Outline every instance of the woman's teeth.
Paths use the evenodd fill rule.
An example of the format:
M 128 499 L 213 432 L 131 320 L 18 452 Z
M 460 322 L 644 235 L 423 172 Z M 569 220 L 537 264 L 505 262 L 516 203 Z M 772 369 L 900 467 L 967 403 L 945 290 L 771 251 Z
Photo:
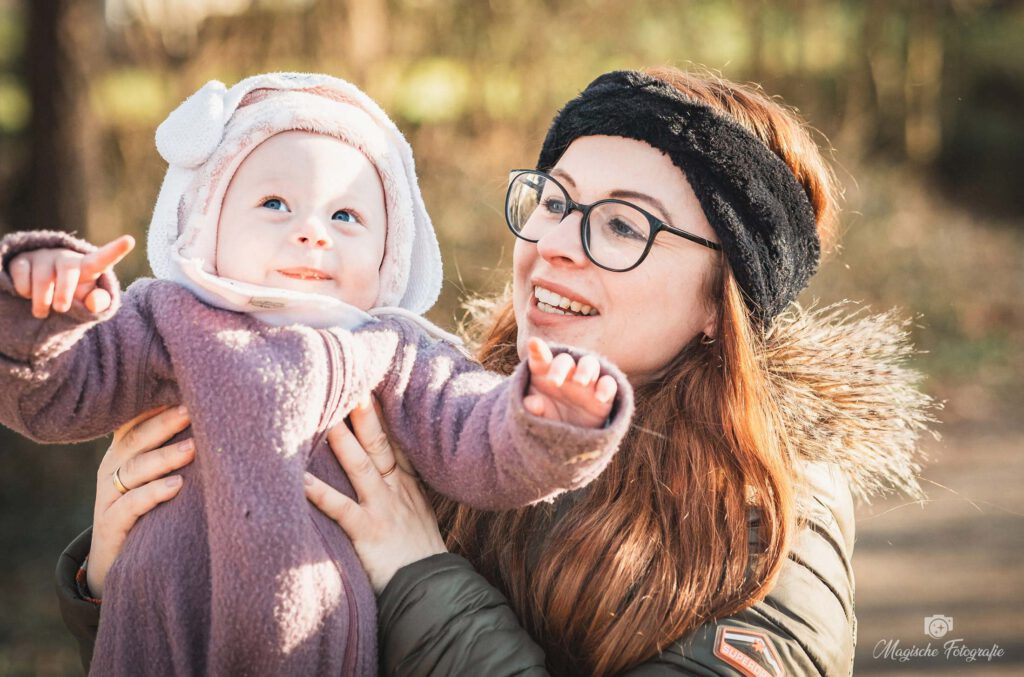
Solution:
M 576 315 L 580 316 L 597 315 L 597 310 L 590 306 L 563 296 L 539 286 L 535 286 L 534 295 L 538 302 L 537 306 L 542 312 L 565 315 Z

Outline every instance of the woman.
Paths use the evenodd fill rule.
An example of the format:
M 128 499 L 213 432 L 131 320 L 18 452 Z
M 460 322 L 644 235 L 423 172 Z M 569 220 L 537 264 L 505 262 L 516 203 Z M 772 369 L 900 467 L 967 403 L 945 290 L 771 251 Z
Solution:
M 395 458 L 370 409 L 353 416 L 358 440 L 344 429 L 334 431 L 333 448 L 356 486 L 359 503 L 308 477 L 308 497 L 349 532 L 378 594 L 381 668 L 385 674 L 847 674 L 852 668 L 855 626 L 850 558 L 853 540 L 851 489 L 864 494 L 889 485 L 916 493 L 914 446 L 929 406 L 899 362 L 907 350 L 888 316 L 842 319 L 838 309 L 811 315 L 788 307 L 815 270 L 836 218 L 836 181 L 794 114 L 759 93 L 722 80 L 663 69 L 604 74 L 557 114 L 534 170 L 512 173 L 505 216 L 516 237 L 511 302 L 499 304 L 484 325 L 479 356 L 488 367 L 508 371 L 531 335 L 599 351 L 618 364 L 636 385 L 637 413 L 633 430 L 609 468 L 592 484 L 550 503 L 498 514 L 472 510 L 435 497 L 440 532 L 408 466 L 392 471 Z M 177 491 L 156 480 L 190 458 L 149 451 L 176 426 L 166 414 L 135 427 L 131 444 L 119 437 L 101 465 L 89 580 L 102 578 L 134 518 Z M 66 552 L 59 575 L 69 625 L 86 639 L 99 614 L 71 582 L 88 539 L 85 535 Z M 110 494 L 110 476 L 116 467 L 130 491 L 122 499 Z

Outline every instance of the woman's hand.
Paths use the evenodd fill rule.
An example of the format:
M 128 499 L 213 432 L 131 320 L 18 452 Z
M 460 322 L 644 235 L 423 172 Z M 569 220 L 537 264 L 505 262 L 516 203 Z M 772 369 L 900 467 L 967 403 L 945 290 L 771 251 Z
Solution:
M 102 596 L 106 575 L 122 548 L 127 535 L 138 519 L 157 505 L 174 497 L 182 487 L 182 476 L 166 474 L 190 463 L 194 457 L 194 445 L 191 439 L 168 446 L 160 446 L 189 425 L 190 420 L 184 407 L 166 407 L 142 413 L 115 431 L 113 441 L 99 465 L 92 537 L 87 569 L 87 584 L 92 595 L 98 598 Z
M 380 593 L 399 569 L 406 565 L 446 550 L 435 516 L 406 458 L 390 446 L 379 415 L 369 400 L 355 409 L 350 416 L 355 435 L 342 422 L 327 434 L 330 446 L 347 474 L 359 498 L 359 503 L 307 473 L 306 477 L 306 497 L 347 532 L 376 592 Z

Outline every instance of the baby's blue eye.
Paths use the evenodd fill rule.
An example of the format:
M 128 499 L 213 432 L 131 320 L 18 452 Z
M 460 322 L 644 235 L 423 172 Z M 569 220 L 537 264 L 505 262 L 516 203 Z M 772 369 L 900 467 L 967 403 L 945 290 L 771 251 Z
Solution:
M 346 210 L 338 210 L 332 216 L 332 220 L 337 220 L 350 223 L 360 223 L 358 216 L 353 212 Z
M 287 206 L 280 198 L 268 198 L 262 202 L 261 207 L 278 211 L 289 211 Z

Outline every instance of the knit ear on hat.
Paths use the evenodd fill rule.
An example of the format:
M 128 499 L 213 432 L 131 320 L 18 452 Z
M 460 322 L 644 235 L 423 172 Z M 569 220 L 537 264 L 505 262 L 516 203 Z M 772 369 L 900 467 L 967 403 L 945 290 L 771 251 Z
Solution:
M 225 108 L 225 96 L 228 90 L 221 81 L 211 80 L 177 107 L 156 130 L 156 145 L 160 154 L 169 164 L 194 169 L 205 162 L 220 144 L 226 123 Z

